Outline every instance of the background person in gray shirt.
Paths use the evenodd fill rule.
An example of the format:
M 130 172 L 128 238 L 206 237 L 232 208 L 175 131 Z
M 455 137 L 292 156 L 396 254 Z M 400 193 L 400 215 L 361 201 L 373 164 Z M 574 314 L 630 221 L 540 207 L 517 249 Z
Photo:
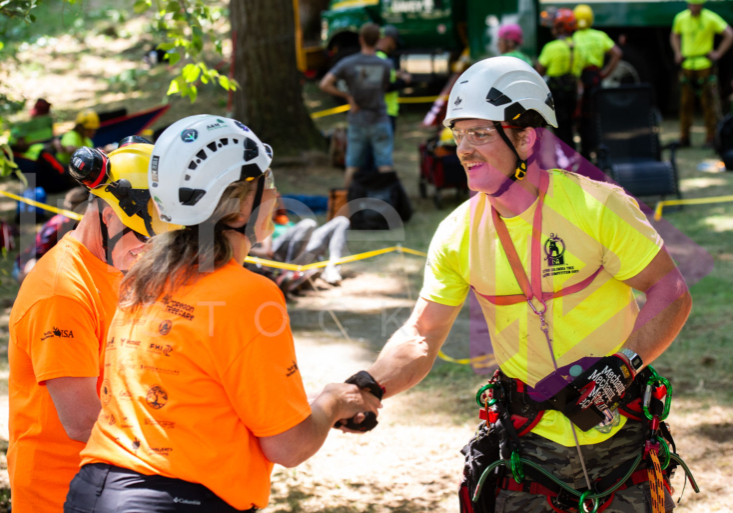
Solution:
M 379 27 L 372 23 L 367 23 L 360 28 L 360 38 L 361 52 L 342 60 L 324 76 L 319 87 L 327 93 L 346 99 L 351 107 L 348 116 L 348 128 L 346 162 L 345 187 L 349 188 L 354 174 L 366 163 L 368 150 L 373 152 L 374 162 L 380 172 L 392 171 L 393 162 L 392 157 L 394 133 L 387 113 L 384 95 L 389 90 L 392 63 L 376 56 L 376 45 L 380 37 Z M 338 79 L 345 80 L 349 92 L 342 91 L 335 86 Z

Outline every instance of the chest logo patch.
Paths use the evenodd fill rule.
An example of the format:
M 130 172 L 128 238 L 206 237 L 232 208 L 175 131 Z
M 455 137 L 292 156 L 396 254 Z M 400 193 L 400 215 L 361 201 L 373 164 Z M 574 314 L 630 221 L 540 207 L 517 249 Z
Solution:
M 557 235 L 551 232 L 550 236 L 544 245 L 544 250 L 546 257 L 547 264 L 549 267 L 560 266 L 564 265 L 564 255 L 566 247 L 564 241 Z

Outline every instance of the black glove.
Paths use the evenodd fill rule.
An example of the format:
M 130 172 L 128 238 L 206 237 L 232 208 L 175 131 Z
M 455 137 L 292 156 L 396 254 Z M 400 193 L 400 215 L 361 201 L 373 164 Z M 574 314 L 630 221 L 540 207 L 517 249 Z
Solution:
M 607 418 L 606 412 L 617 408 L 627 389 L 633 381 L 634 373 L 625 360 L 615 355 L 603 357 L 568 385 L 569 399 L 562 411 L 572 422 L 585 431 L 590 429 Z
M 346 380 L 345 383 L 354 384 L 361 389 L 367 389 L 374 396 L 381 400 L 383 396 L 383 389 L 369 373 L 365 371 L 360 371 Z M 378 423 L 376 415 L 372 412 L 364 412 L 365 418 L 361 423 L 355 423 L 353 418 L 348 420 L 345 424 L 336 424 L 334 428 L 346 427 L 348 429 L 356 431 L 365 432 L 369 431 L 375 428 Z

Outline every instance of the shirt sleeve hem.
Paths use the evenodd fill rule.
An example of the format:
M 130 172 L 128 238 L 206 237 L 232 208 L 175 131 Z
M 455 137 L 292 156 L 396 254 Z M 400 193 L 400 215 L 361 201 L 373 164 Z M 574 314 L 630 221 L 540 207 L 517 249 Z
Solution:
M 432 294 L 421 292 L 420 297 L 426 300 L 440 304 L 448 306 L 459 306 L 463 304 L 466 298 L 459 300 L 451 299 L 439 296 Z
M 305 409 L 301 410 L 295 415 L 275 426 L 262 430 L 252 430 L 252 433 L 259 438 L 279 435 L 301 423 L 311 415 L 311 409 L 309 404 Z
M 53 379 L 65 377 L 78 378 L 99 378 L 99 373 L 97 370 L 93 375 L 91 371 L 86 371 L 82 370 L 76 371 L 70 371 L 62 370 L 60 371 L 55 371 L 42 373 L 36 376 L 36 380 L 39 385 L 43 385 L 47 381 Z
M 655 246 L 656 250 L 649 253 L 637 266 L 623 274 L 624 275 L 619 274 L 614 276 L 614 278 L 620 281 L 624 281 L 632 278 L 636 276 L 642 272 L 646 268 L 662 249 L 662 246 Z

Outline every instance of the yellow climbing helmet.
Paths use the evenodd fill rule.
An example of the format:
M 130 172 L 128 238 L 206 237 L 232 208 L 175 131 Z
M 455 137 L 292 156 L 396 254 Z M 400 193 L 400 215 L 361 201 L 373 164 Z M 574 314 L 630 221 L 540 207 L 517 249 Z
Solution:
M 84 129 L 97 130 L 100 126 L 100 120 L 98 114 L 94 110 L 90 109 L 86 109 L 79 112 L 76 117 L 75 121 L 76 125 L 81 125 Z
M 153 148 L 153 144 L 143 144 L 139 143 L 126 145 L 106 155 L 101 150 L 85 147 L 81 148 L 73 154 L 70 164 L 70 172 L 74 178 L 89 189 L 92 194 L 106 201 L 113 209 L 123 224 L 138 234 L 148 237 L 167 231 L 176 230 L 178 226 L 161 221 L 153 204 L 148 187 L 148 168 Z
M 585 4 L 580 4 L 573 10 L 577 23 L 578 29 L 583 29 L 591 27 L 594 21 L 594 14 L 592 9 L 589 5 Z

